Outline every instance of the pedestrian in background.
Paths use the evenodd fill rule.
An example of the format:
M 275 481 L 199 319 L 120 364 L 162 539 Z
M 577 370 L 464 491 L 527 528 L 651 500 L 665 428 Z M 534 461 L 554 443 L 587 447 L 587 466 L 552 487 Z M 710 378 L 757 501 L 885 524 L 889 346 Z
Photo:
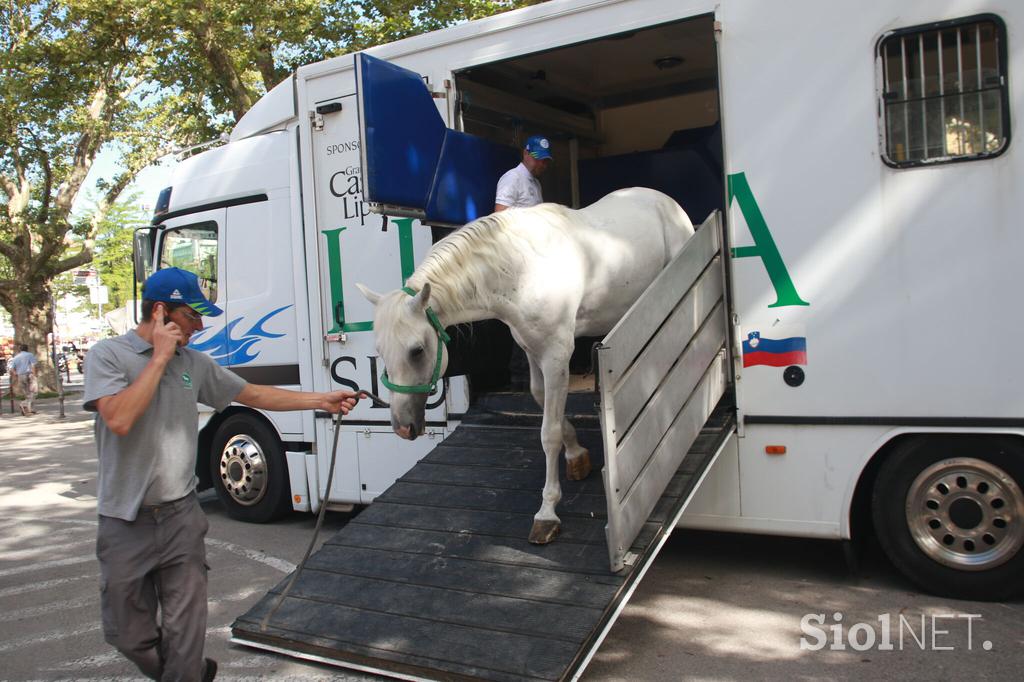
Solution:
M 12 383 L 15 378 L 23 393 L 23 399 L 20 403 L 21 412 L 23 416 L 35 415 L 34 402 L 38 393 L 37 369 L 38 363 L 35 355 L 29 351 L 27 345 L 21 344 L 19 353 L 14 356 L 11 361 L 11 369 Z
M 195 467 L 198 442 L 198 401 L 221 411 L 234 401 L 264 410 L 314 409 L 345 414 L 355 406 L 358 395 L 348 391 L 321 393 L 291 391 L 248 383 L 205 354 L 186 347 L 192 334 L 203 328 L 203 317 L 223 314 L 203 293 L 195 274 L 173 267 L 156 271 L 143 285 L 142 322 L 129 333 L 97 343 L 86 356 L 84 408 L 98 413 L 94 429 L 99 454 L 97 556 L 100 564 L 102 621 L 105 638 L 151 679 L 205 681 L 215 679 L 217 663 L 203 655 L 207 618 L 207 569 L 204 540 L 209 524 L 197 500 Z

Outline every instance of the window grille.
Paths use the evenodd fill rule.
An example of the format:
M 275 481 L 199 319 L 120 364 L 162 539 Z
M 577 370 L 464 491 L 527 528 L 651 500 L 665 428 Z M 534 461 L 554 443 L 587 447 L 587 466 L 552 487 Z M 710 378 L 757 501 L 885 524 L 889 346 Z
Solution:
M 923 27 L 905 29 L 886 35 L 879 43 L 883 159 L 887 164 L 899 167 L 991 157 L 1003 152 L 1009 141 L 1009 122 L 1005 26 L 998 17 L 986 15 Z

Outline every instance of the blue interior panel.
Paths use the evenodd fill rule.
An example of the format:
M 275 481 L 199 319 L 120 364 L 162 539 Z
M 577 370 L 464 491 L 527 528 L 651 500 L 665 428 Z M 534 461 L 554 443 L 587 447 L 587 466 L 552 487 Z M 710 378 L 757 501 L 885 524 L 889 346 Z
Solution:
M 361 53 L 356 56 L 360 61 L 361 79 L 359 85 L 363 106 L 366 163 L 364 196 L 368 201 L 422 209 L 432 184 L 446 130 L 444 122 L 420 75 L 382 60 Z
M 581 205 L 588 205 L 615 190 L 631 186 L 641 186 L 656 189 L 672 197 L 686 212 L 695 226 L 703 221 L 711 211 L 724 209 L 724 183 L 722 170 L 720 126 L 715 126 L 679 131 L 670 137 L 664 149 L 583 160 L 579 164 Z
M 443 143 L 436 175 L 426 207 L 426 216 L 428 221 L 456 224 L 464 224 L 492 212 L 494 207 L 497 181 L 503 173 L 515 166 L 519 160 L 518 152 L 512 147 L 499 144 L 458 131 L 448 130 Z
M 447 128 L 421 75 L 361 53 L 356 56 L 359 60 L 366 166 L 364 196 L 369 201 L 425 211 L 427 222 L 463 224 L 493 211 L 497 179 L 519 162 L 519 152 L 513 148 Z

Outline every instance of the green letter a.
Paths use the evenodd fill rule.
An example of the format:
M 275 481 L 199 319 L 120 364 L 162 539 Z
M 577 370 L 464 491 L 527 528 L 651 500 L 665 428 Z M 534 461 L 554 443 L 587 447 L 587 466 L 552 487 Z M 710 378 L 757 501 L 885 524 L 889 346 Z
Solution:
M 732 248 L 731 253 L 733 258 L 760 257 L 776 292 L 777 301 L 767 307 L 779 307 L 810 304 L 800 298 L 784 263 L 747 181 L 743 172 L 728 176 L 729 206 L 735 197 L 756 245 Z

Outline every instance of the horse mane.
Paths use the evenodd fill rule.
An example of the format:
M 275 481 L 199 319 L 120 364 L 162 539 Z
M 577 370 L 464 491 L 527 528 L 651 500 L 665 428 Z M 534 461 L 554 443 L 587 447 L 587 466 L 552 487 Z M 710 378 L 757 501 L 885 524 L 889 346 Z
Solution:
M 491 293 L 506 283 L 511 284 L 522 269 L 522 254 L 533 249 L 529 236 L 531 231 L 543 229 L 538 223 L 555 224 L 558 219 L 564 219 L 564 208 L 555 204 L 542 204 L 528 209 L 511 209 L 487 215 L 463 226 L 434 245 L 415 272 L 408 279 L 407 284 L 418 290 L 428 281 L 432 287 L 431 300 L 436 308 L 452 315 L 469 308 L 489 307 Z

